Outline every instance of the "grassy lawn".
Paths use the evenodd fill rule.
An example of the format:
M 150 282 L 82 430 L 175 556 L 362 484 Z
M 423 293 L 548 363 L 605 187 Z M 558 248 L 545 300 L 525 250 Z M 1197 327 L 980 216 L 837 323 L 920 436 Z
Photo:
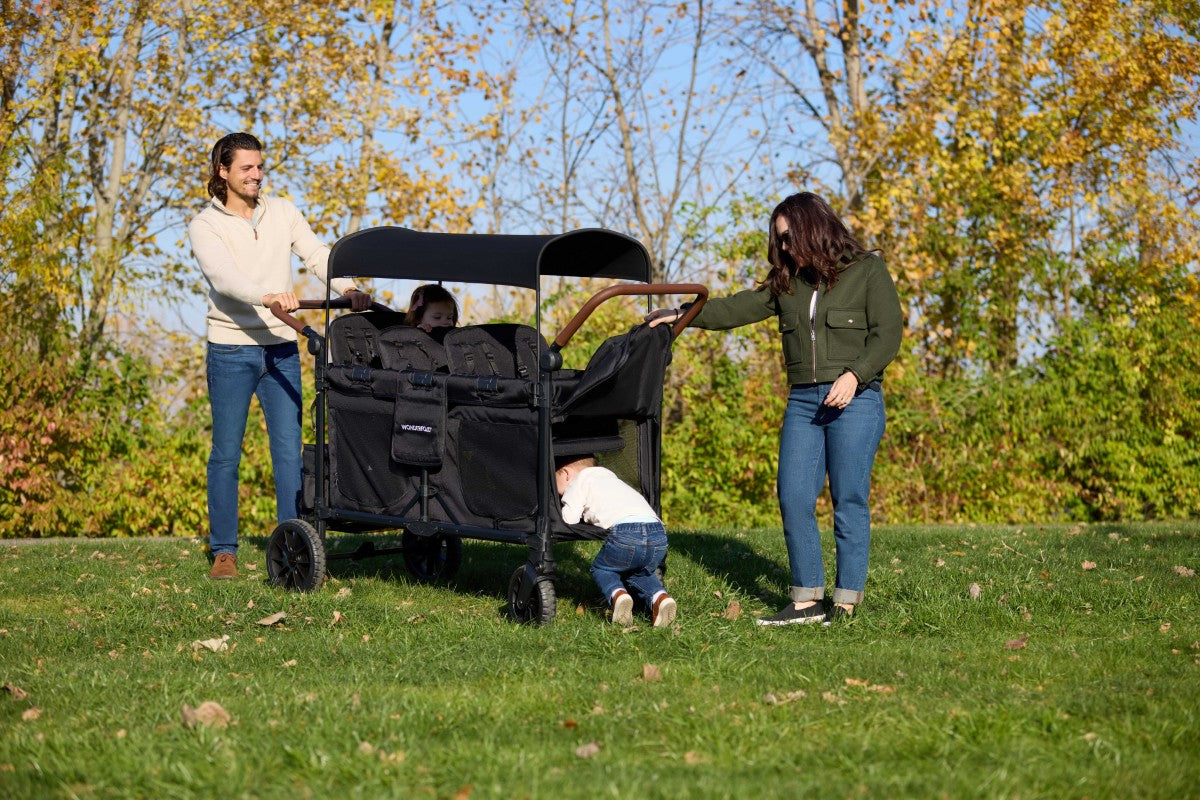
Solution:
M 242 579 L 210 583 L 199 541 L 113 540 L 0 545 L 0 798 L 181 797 L 375 798 L 380 797 L 839 797 L 1200 797 L 1200 576 L 1200 522 L 1100 526 L 876 528 L 866 603 L 851 625 L 759 629 L 753 618 L 784 603 L 784 547 L 778 530 L 673 532 L 667 582 L 681 609 L 676 628 L 622 630 L 607 622 L 586 568 L 596 544 L 561 546 L 557 623 L 540 628 L 515 625 L 503 617 L 508 576 L 526 557 L 523 548 L 466 541 L 464 565 L 451 586 L 416 585 L 397 558 L 334 562 L 327 586 L 309 595 L 285 594 L 264 584 L 263 539 L 242 542 Z M 185 724 L 183 708 L 215 701 L 230 717 L 227 727 Z M 226 651 L 194 650 L 193 642 L 225 638 Z M 356 538 L 333 536 L 333 549 L 352 546 Z M 257 622 L 279 611 L 286 617 L 270 627 Z

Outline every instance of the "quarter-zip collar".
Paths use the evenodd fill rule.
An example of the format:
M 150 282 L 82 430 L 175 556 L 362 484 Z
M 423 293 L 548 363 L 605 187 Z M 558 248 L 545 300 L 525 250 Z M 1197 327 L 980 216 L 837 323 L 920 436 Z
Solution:
M 265 197 L 259 197 L 256 203 L 251 219 L 246 218 L 229 210 L 216 196 L 211 198 L 211 205 L 220 212 L 230 217 L 238 219 L 250 227 L 256 241 L 258 238 L 258 227 L 266 213 L 267 201 Z

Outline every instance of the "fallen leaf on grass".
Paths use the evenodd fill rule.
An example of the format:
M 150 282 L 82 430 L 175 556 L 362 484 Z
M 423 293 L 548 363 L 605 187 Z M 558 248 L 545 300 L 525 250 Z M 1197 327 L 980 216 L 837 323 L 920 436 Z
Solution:
M 36 706 L 33 706 L 22 712 L 21 718 L 25 721 L 34 721 L 40 718 L 42 712 L 40 708 Z
M 332 618 L 330 625 L 331 627 L 340 623 L 344 621 L 345 619 L 344 615 L 339 611 L 334 610 Z
M 573 730 L 577 728 L 577 721 L 571 718 L 568 718 L 562 721 L 562 727 L 569 730 Z
M 349 587 L 341 587 L 335 595 L 335 597 L 339 598 L 343 598 L 351 596 L 352 592 Z
M 972 583 L 969 587 L 968 592 L 970 599 L 976 600 L 980 598 L 982 594 L 982 587 L 977 583 Z
M 1028 640 L 1028 634 L 1015 639 L 1009 640 L 1005 643 L 1004 648 L 1011 650 L 1017 650 L 1025 648 Z
M 767 693 L 763 698 L 766 703 L 770 705 L 781 705 L 807 696 L 806 690 L 795 690 L 786 693 L 783 697 L 779 697 L 772 693 Z
M 195 652 L 205 649 L 215 652 L 222 652 L 229 649 L 228 641 L 230 635 L 223 635 L 219 638 L 193 641 L 191 645 L 192 650 Z
M 1094 562 L 1085 560 L 1081 564 L 1081 570 L 1087 571 L 1095 569 L 1098 565 Z
M 600 745 L 594 741 L 580 746 L 575 749 L 575 755 L 580 758 L 590 758 L 596 755 L 600 752 Z
M 454 800 L 467 800 L 473 790 L 473 784 L 467 784 L 457 791 L 454 796 Z
M 895 692 L 895 688 L 889 685 L 875 684 L 871 684 L 868 680 L 848 677 L 843 680 L 848 686 L 855 687 L 860 687 L 868 691 L 883 694 L 890 694 Z
M 256 624 L 263 626 L 272 626 L 283 621 L 286 617 L 286 613 L 281 611 L 258 620 Z
M 684 762 L 689 765 L 699 765 L 707 762 L 708 758 L 702 754 L 692 751 L 687 751 L 684 756 Z
M 642 676 L 643 680 L 650 682 L 661 681 L 661 672 L 659 667 L 655 664 L 645 663 L 643 666 Z
M 226 728 L 231 721 L 231 716 L 221 705 L 213 701 L 205 701 L 195 708 L 187 704 L 183 705 L 181 711 L 184 725 L 189 729 L 194 729 L 199 726 L 221 729 Z
M 1195 570 L 1181 565 L 1176 565 L 1171 568 L 1179 575 L 1185 577 L 1193 577 L 1195 574 Z
M 733 600 L 728 605 L 723 615 L 726 620 L 738 620 L 742 615 L 742 609 L 739 601 Z
M 827 691 L 822 693 L 821 698 L 826 702 L 832 703 L 840 706 L 846 704 L 845 700 L 839 697 L 832 692 Z
M 20 687 L 12 683 L 8 683 L 3 686 L 3 690 L 9 694 L 14 700 L 21 700 L 25 699 L 29 696 L 27 692 Z
M 296 666 L 298 662 L 296 659 L 291 659 L 285 662 L 281 665 L 285 668 L 290 668 Z

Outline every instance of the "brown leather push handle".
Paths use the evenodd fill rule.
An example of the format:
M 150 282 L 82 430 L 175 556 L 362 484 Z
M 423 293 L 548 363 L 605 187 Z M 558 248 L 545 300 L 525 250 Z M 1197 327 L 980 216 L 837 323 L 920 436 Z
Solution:
M 596 308 L 609 299 L 616 296 L 639 295 L 661 295 L 694 294 L 696 299 L 689 308 L 673 325 L 673 336 L 678 336 L 698 314 L 708 298 L 708 289 L 701 284 L 653 284 L 643 285 L 625 284 L 612 286 L 602 290 L 593 295 L 558 334 L 552 343 L 559 349 L 565 347 L 570 340 Z

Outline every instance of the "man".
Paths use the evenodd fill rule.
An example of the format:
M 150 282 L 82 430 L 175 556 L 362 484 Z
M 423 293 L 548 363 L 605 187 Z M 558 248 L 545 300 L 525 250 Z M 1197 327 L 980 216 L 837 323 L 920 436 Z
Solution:
M 235 578 L 238 540 L 238 470 L 251 397 L 257 395 L 267 423 L 279 521 L 296 517 L 301 481 L 301 391 L 299 354 L 295 332 L 275 317 L 269 307 L 277 301 L 289 313 L 300 307 L 293 291 L 291 256 L 294 252 L 315 277 L 326 282 L 329 248 L 317 238 L 294 205 L 286 199 L 265 197 L 260 193 L 265 174 L 261 143 L 249 133 L 232 133 L 218 140 L 211 152 L 210 203 L 188 224 L 191 246 L 209 286 L 206 369 L 213 425 L 212 447 L 207 470 L 210 550 L 214 558 L 210 578 Z M 366 310 L 372 299 L 344 278 L 331 281 L 332 293 L 349 296 L 354 310 Z

